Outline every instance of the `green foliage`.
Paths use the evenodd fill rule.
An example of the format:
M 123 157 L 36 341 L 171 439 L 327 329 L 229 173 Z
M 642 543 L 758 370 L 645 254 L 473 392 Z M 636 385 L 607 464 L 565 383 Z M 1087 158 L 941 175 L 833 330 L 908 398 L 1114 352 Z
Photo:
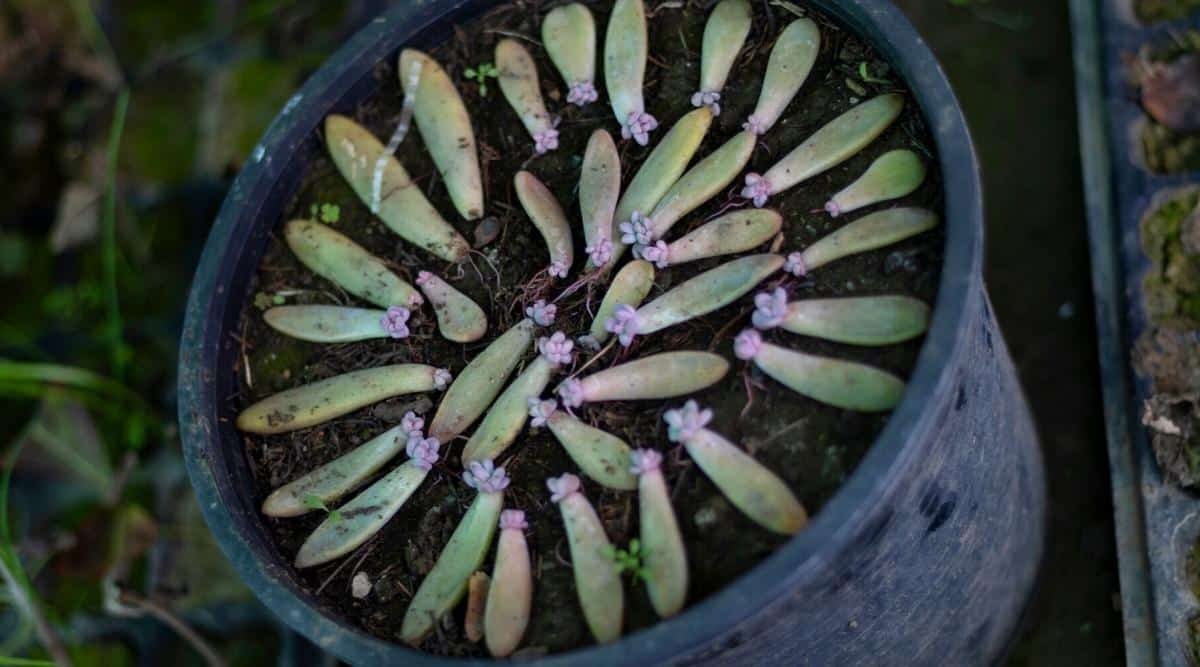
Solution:
M 309 494 L 302 497 L 302 502 L 304 506 L 310 509 L 323 511 L 327 513 L 330 521 L 337 522 L 342 519 L 341 513 L 337 510 L 331 510 L 321 498 L 315 495 Z
M 890 83 L 890 80 L 884 77 L 878 76 L 873 74 L 869 63 L 865 61 L 861 61 L 858 68 L 858 73 L 861 80 L 867 83 L 882 84 L 886 84 Z
M 282 294 L 278 293 L 273 294 L 261 291 L 256 293 L 253 302 L 255 307 L 261 310 L 266 310 L 274 306 L 282 305 L 286 303 L 286 299 Z
M 484 63 L 474 68 L 468 68 L 464 71 L 464 75 L 470 80 L 477 82 L 479 87 L 479 92 L 481 96 L 486 96 L 488 91 L 487 78 L 499 78 L 499 70 L 491 63 Z
M 327 203 L 317 204 L 313 203 L 310 208 L 310 217 L 315 220 L 329 224 L 336 224 L 340 219 L 340 208 L 337 204 Z
M 629 543 L 627 549 L 621 549 L 608 545 L 605 550 L 608 557 L 612 558 L 619 573 L 630 573 L 634 582 L 647 580 L 648 574 L 643 558 L 644 554 L 639 539 L 633 538 Z

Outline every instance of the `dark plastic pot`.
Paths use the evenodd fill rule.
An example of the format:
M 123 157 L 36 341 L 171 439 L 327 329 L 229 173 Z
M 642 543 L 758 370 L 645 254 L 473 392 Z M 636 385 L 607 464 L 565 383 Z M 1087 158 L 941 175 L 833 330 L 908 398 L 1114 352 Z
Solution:
M 1045 496 L 1042 463 L 1033 424 L 982 284 L 982 205 L 977 160 L 959 106 L 936 60 L 902 14 L 886 0 L 810 0 L 812 4 L 872 42 L 911 87 L 936 140 L 945 184 L 946 253 L 942 280 L 931 328 L 904 398 L 867 456 L 806 530 L 735 583 L 672 619 L 612 644 L 549 657 L 545 664 L 663 664 L 714 660 L 743 664 L 984 664 L 1002 658 L 1031 595 L 1044 546 Z M 241 576 L 267 606 L 319 646 L 356 665 L 439 664 L 445 661 L 370 636 L 323 610 L 301 586 L 285 557 L 274 547 L 250 493 L 250 475 L 240 436 L 233 427 L 234 361 L 239 350 L 230 336 L 270 233 L 311 158 L 322 150 L 316 130 L 327 113 L 348 111 L 378 88 L 371 71 L 380 60 L 393 60 L 402 44 L 436 44 L 453 23 L 496 3 L 492 0 L 403 2 L 365 28 L 308 81 L 277 118 L 235 182 L 212 231 L 193 285 L 181 347 L 180 418 L 188 469 L 208 523 Z

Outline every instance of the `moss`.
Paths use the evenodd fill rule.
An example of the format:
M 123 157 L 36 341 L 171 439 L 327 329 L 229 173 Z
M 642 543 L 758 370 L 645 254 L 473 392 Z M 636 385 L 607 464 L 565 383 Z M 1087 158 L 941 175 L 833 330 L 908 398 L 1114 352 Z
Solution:
M 1191 12 L 1200 7 L 1200 0 L 1135 0 L 1135 12 L 1139 20 L 1146 22 L 1152 22 L 1173 20 L 1185 17 Z
M 1190 190 L 1167 201 L 1145 217 L 1141 224 L 1141 238 L 1143 249 L 1151 261 L 1151 267 L 1143 281 L 1143 290 L 1148 317 L 1156 324 L 1192 328 L 1200 326 L 1200 254 L 1189 253 L 1183 242 L 1182 228 L 1200 202 L 1200 190 Z

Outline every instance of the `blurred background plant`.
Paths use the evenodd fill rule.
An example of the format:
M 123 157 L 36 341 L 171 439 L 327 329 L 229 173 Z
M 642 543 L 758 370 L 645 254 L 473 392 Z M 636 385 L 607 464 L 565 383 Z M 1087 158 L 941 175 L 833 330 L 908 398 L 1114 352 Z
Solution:
M 75 665 L 324 664 L 331 660 L 278 626 L 239 583 L 199 516 L 182 466 L 175 417 L 176 348 L 188 285 L 212 220 L 236 171 L 268 124 L 307 76 L 356 30 L 398 0 L 202 0 L 185 4 L 153 0 L 0 0 L 0 355 L 0 610 L 0 665 Z M 1054 524 L 1043 594 L 1034 606 L 1031 630 L 1014 652 L 1014 664 L 1122 664 L 1120 617 L 1111 602 L 1117 583 L 1099 397 L 1075 130 L 1066 3 L 1037 0 L 897 0 L 941 57 L 973 124 L 989 193 L 988 274 L 996 307 L 1038 418 L 1050 471 Z M 703 10 L 711 0 L 646 0 L 650 8 Z M 336 226 L 341 212 L 330 202 L 312 202 L 315 217 Z M 831 480 L 848 474 L 835 456 L 827 467 Z M 761 2 L 782 12 L 803 2 Z M 280 295 L 261 294 L 265 306 Z

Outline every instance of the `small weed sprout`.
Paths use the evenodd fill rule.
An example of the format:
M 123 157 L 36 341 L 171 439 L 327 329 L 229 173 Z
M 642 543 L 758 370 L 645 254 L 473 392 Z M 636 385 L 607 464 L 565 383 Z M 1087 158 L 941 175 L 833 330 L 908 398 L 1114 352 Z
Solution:
M 469 68 L 464 71 L 465 78 L 477 82 L 480 96 L 486 97 L 488 92 L 487 78 L 499 78 L 499 71 L 491 62 L 483 63 L 474 68 Z

